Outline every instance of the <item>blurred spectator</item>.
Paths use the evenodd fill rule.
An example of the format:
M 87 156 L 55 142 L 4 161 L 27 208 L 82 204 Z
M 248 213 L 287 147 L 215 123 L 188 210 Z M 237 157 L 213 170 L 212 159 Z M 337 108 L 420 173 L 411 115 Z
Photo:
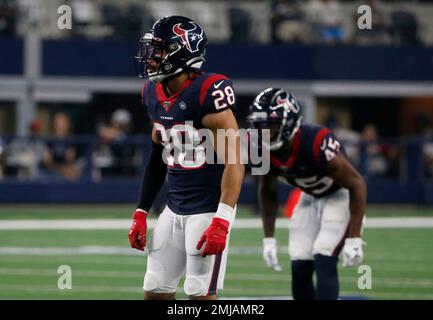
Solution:
M 351 163 L 358 167 L 359 164 L 359 143 L 361 139 L 360 134 L 353 130 L 346 128 L 342 127 L 339 123 L 337 119 L 331 116 L 326 122 L 325 126 L 332 130 L 337 139 L 343 143 L 346 155 L 350 159 Z
M 432 178 L 433 178 L 433 141 L 431 140 L 428 142 L 424 143 L 423 148 L 423 160 L 427 177 Z
M 43 36 L 49 35 L 53 33 L 54 28 L 58 31 L 53 24 L 50 23 L 50 12 L 56 12 L 56 8 L 54 11 L 49 4 L 48 6 L 46 0 L 18 0 L 17 3 L 19 15 L 17 21 L 17 29 L 20 34 L 26 34 L 30 30 L 37 31 L 38 35 Z M 57 18 L 56 21 L 57 24 Z
M 115 5 L 110 3 L 105 3 L 101 5 L 102 24 L 112 27 L 113 33 L 112 35 L 116 36 L 120 33 L 119 32 L 122 27 L 123 19 L 123 15 L 119 8 Z
M 4 159 L 4 154 L 5 146 L 4 142 L 0 136 L 0 179 L 4 178 L 3 177 L 3 169 L 4 163 L 3 165 Z
M 71 0 L 71 6 L 73 13 L 72 18 L 73 16 L 73 26 L 72 30 L 75 36 L 86 36 L 89 25 L 90 26 L 95 22 L 96 18 L 96 13 L 97 7 L 96 9 L 95 3 L 89 0 Z
M 142 34 L 143 30 L 148 30 L 152 26 L 153 18 L 148 9 L 142 5 L 136 5 L 132 4 L 128 6 L 125 16 L 126 24 L 125 36 L 132 39 L 136 39 L 138 34 Z
M 230 42 L 248 42 L 250 37 L 250 33 L 252 24 L 252 18 L 249 12 L 239 7 L 235 6 L 230 6 L 228 10 L 229 15 L 230 27 L 231 31 Z
M 300 7 L 300 0 L 272 0 L 271 25 L 271 32 L 272 42 L 277 43 L 300 42 L 304 42 L 305 38 L 303 18 L 303 13 Z
M 102 24 L 112 29 L 110 36 L 115 37 L 136 39 L 138 35 L 152 26 L 153 22 L 153 16 L 144 4 L 137 5 L 135 4 L 129 4 L 121 8 L 119 4 L 103 3 L 100 8 L 101 10 Z
M 415 131 L 416 137 L 420 138 L 425 140 L 422 147 L 423 159 L 426 175 L 431 178 L 433 177 L 433 127 L 431 123 L 430 118 L 425 114 L 418 114 L 415 120 Z
M 433 128 L 430 119 L 428 115 L 424 113 L 420 113 L 416 115 L 415 120 L 415 136 L 423 139 L 432 139 L 433 137 Z
M 0 35 L 11 36 L 15 34 L 16 30 L 16 24 L 17 12 L 16 1 L 12 0 L 0 0 Z
M 386 159 L 384 155 L 383 151 L 378 141 L 379 136 L 376 128 L 373 125 L 369 124 L 364 127 L 361 136 L 362 141 L 367 143 L 366 149 L 367 165 L 367 171 L 369 176 L 384 176 L 387 170 L 387 166 Z
M 71 134 L 71 125 L 70 118 L 64 113 L 56 113 L 54 117 L 53 134 L 53 140 L 48 143 L 48 147 L 49 149 L 44 158 L 43 162 L 51 178 L 53 173 L 55 176 L 64 178 L 71 181 L 77 180 L 81 176 L 83 165 L 82 161 L 77 157 L 77 150 L 74 144 L 69 141 Z
M 42 123 L 38 120 L 33 120 L 29 126 L 30 135 L 26 137 L 18 137 L 12 140 L 9 145 L 7 145 L 5 152 L 5 174 L 8 175 L 18 176 L 20 178 L 37 178 L 40 173 L 40 168 L 47 151 L 47 147 L 41 135 L 42 131 Z
M 100 143 L 94 155 L 95 166 L 99 169 L 100 172 L 94 173 L 94 178 L 98 179 L 100 175 L 104 176 L 115 175 L 131 175 L 135 174 L 135 166 L 134 159 L 135 149 L 133 145 L 127 143 L 130 131 L 131 115 L 126 109 L 118 109 L 112 114 L 110 126 L 102 127 L 99 132 Z
M 311 0 L 308 4 L 306 9 L 307 19 L 312 24 L 313 37 L 317 41 L 329 44 L 340 43 L 344 42 L 346 39 L 346 32 L 343 26 L 343 19 L 344 15 L 342 10 L 338 1 L 334 0 Z
M 362 30 L 358 28 L 358 23 L 359 15 L 357 12 L 354 16 L 354 24 L 355 26 L 354 39 L 357 44 L 364 45 L 373 45 L 388 44 L 390 39 L 388 33 L 385 22 L 385 15 L 383 5 L 381 0 L 366 0 L 358 3 L 357 7 L 363 5 L 367 5 L 371 8 L 372 18 L 372 22 L 371 29 L 366 29 Z
M 421 42 L 418 36 L 418 30 L 419 26 L 418 21 L 416 15 L 408 11 L 404 10 L 397 10 L 393 12 L 392 11 L 391 16 L 390 33 L 392 37 L 392 43 L 399 45 L 421 45 Z
M 396 178 L 399 174 L 399 153 L 397 148 L 389 144 L 380 142 L 378 132 L 375 126 L 371 124 L 367 124 L 364 128 L 361 134 L 361 140 L 366 143 L 366 150 L 367 172 L 369 177 L 389 177 Z

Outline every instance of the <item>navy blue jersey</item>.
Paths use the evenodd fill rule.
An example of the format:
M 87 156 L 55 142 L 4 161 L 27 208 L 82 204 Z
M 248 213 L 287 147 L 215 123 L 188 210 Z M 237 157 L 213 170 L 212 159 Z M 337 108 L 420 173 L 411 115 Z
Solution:
M 340 152 L 344 152 L 343 148 L 341 144 L 330 130 L 324 127 L 313 125 L 302 125 L 294 137 L 292 152 L 288 158 L 284 159 L 277 159 L 271 152 L 271 173 L 279 176 L 283 181 L 299 188 L 306 193 L 316 197 L 322 197 L 330 194 L 342 188 L 335 183 L 331 177 L 327 176 L 326 169 L 326 164 L 330 161 Z
M 198 73 L 184 83 L 178 92 L 171 97 L 167 97 L 160 82 L 156 84 L 148 80 L 145 84 L 142 93 L 142 101 L 156 129 L 159 139 L 165 143 L 173 140 L 169 133 L 179 132 L 179 139 L 191 138 L 189 134 L 185 134 L 186 129 L 191 130 L 191 123 L 194 131 L 204 128 L 201 120 L 206 114 L 220 112 L 230 107 L 235 114 L 235 95 L 231 81 L 223 75 L 217 74 Z M 190 160 L 200 159 L 199 149 L 195 148 L 193 152 L 182 154 L 175 159 L 175 153 L 168 154 L 166 158 L 167 167 L 167 182 L 168 186 L 167 205 L 175 213 L 185 215 L 212 212 L 216 211 L 219 204 L 221 180 L 224 168 L 224 164 L 209 164 L 204 161 L 185 161 L 187 156 L 191 156 Z M 204 140 L 194 134 L 193 137 L 199 139 L 194 143 L 199 143 Z

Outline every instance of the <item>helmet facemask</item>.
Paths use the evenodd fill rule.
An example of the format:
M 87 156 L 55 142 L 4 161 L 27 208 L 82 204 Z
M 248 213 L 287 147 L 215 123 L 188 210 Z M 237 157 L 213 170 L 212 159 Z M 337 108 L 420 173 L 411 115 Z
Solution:
M 294 124 L 293 119 L 289 119 L 286 117 L 265 121 L 266 120 L 256 121 L 249 118 L 250 124 L 250 128 L 261 130 L 266 129 L 270 129 L 270 142 L 269 144 L 263 141 L 264 146 L 271 151 L 275 151 L 279 149 L 283 146 L 284 142 L 292 140 L 296 133 L 299 129 L 302 119 L 301 115 Z M 259 138 L 261 137 L 260 131 Z
M 285 140 L 286 141 L 290 141 L 293 139 L 301 124 L 302 119 L 301 115 L 296 121 L 296 123 L 293 119 L 289 119 L 286 117 L 282 119 L 280 128 L 279 133 L 275 141 L 271 141 L 270 148 L 271 151 L 277 150 L 281 148 L 283 145 Z M 287 112 L 286 110 L 285 113 Z
M 283 146 L 284 142 L 292 140 L 301 125 L 302 117 L 299 115 L 300 109 L 299 105 L 293 96 L 284 92 L 282 89 L 267 89 L 258 95 L 250 108 L 251 112 L 248 118 L 250 124 L 250 128 L 261 129 L 270 129 L 270 140 L 269 144 L 264 141 L 262 142 L 271 152 L 279 149 Z
M 148 78 L 155 82 L 161 82 L 168 77 L 173 75 L 173 72 L 170 72 L 173 67 L 170 62 L 168 58 L 170 54 L 161 39 L 154 38 L 152 34 L 148 33 L 140 40 L 139 46 L 140 45 L 138 54 L 135 58 L 137 75 L 141 78 Z M 155 70 L 151 70 L 150 60 L 153 60 L 155 64 L 158 64 L 158 68 Z

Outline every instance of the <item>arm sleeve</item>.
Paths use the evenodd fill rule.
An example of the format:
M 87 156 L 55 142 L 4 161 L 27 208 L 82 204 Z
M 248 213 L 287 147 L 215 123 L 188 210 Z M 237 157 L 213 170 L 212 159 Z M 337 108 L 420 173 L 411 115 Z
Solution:
M 313 152 L 316 163 L 320 166 L 325 166 L 330 161 L 339 153 L 342 148 L 341 144 L 332 132 L 324 128 L 317 133 L 314 143 Z
M 233 112 L 236 116 L 236 95 L 234 90 L 232 81 L 226 77 L 216 80 L 210 84 L 208 88 L 205 87 L 206 93 L 203 103 L 202 108 L 202 116 L 211 113 L 216 113 L 224 110 L 228 108 L 232 109 Z
M 139 199 L 137 207 L 139 209 L 145 210 L 148 213 L 155 199 L 165 180 L 167 169 L 166 164 L 162 160 L 162 156 L 163 146 L 152 142 L 152 148 L 148 162 L 144 173 L 140 190 Z
M 140 93 L 140 100 L 141 104 L 146 105 L 146 98 L 147 94 L 145 94 L 146 92 L 146 90 L 148 86 L 148 82 L 146 82 L 148 81 L 144 82 L 142 89 Z
M 148 116 L 151 120 L 155 118 L 154 117 L 153 113 L 149 107 L 149 103 L 150 89 L 149 80 L 144 83 L 144 84 L 140 94 L 140 101 L 141 103 L 144 107 Z

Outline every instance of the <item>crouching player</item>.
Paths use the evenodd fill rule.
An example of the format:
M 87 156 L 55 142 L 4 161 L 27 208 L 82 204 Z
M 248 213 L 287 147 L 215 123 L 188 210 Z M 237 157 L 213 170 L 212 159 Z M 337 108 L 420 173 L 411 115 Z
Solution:
M 143 179 L 138 206 L 135 212 L 129 238 L 132 247 L 144 251 L 147 229 L 146 218 L 156 196 L 166 178 L 168 186 L 167 205 L 159 217 L 148 245 L 147 269 L 144 279 L 144 299 L 174 299 L 180 278 L 185 274 L 184 291 L 191 299 L 216 299 L 218 288 L 222 288 L 226 263 L 228 239 L 244 174 L 244 167 L 241 163 L 239 142 L 226 145 L 227 140 L 211 142 L 219 144 L 213 150 L 226 150 L 224 154 L 216 153 L 224 160 L 224 164 L 203 162 L 202 151 L 199 147 L 202 137 L 197 133 L 203 131 L 212 132 L 215 138 L 217 130 L 236 132 L 238 128 L 235 116 L 235 96 L 231 80 L 222 75 L 200 72 L 205 53 L 206 36 L 202 28 L 188 17 L 170 16 L 158 20 L 140 42 L 140 52 L 136 58 L 141 69 L 140 77 L 147 78 L 142 93 L 142 100 L 153 123 L 152 139 L 153 146 Z M 236 163 L 228 163 L 226 158 L 236 156 Z M 193 149 L 186 147 L 186 139 L 190 141 Z M 187 152 L 191 157 L 186 159 Z
M 343 266 L 354 266 L 362 261 L 363 256 L 361 232 L 366 202 L 366 186 L 363 178 L 349 162 L 340 143 L 327 128 L 315 125 L 301 124 L 301 106 L 293 95 L 281 89 L 269 88 L 258 94 L 250 108 L 248 119 L 252 129 L 270 129 L 270 143 L 268 147 L 270 152 L 271 166 L 269 173 L 260 177 L 259 190 L 259 200 L 264 230 L 264 249 L 263 256 L 268 266 L 277 271 L 281 270 L 277 257 L 277 244 L 274 234 L 275 221 L 278 207 L 277 178 L 301 189 L 302 193 L 289 223 L 289 252 L 292 269 L 292 291 L 294 299 L 337 299 L 339 295 L 339 284 L 337 270 L 338 257 L 341 251 Z M 313 284 L 313 273 L 316 273 L 317 283 Z

